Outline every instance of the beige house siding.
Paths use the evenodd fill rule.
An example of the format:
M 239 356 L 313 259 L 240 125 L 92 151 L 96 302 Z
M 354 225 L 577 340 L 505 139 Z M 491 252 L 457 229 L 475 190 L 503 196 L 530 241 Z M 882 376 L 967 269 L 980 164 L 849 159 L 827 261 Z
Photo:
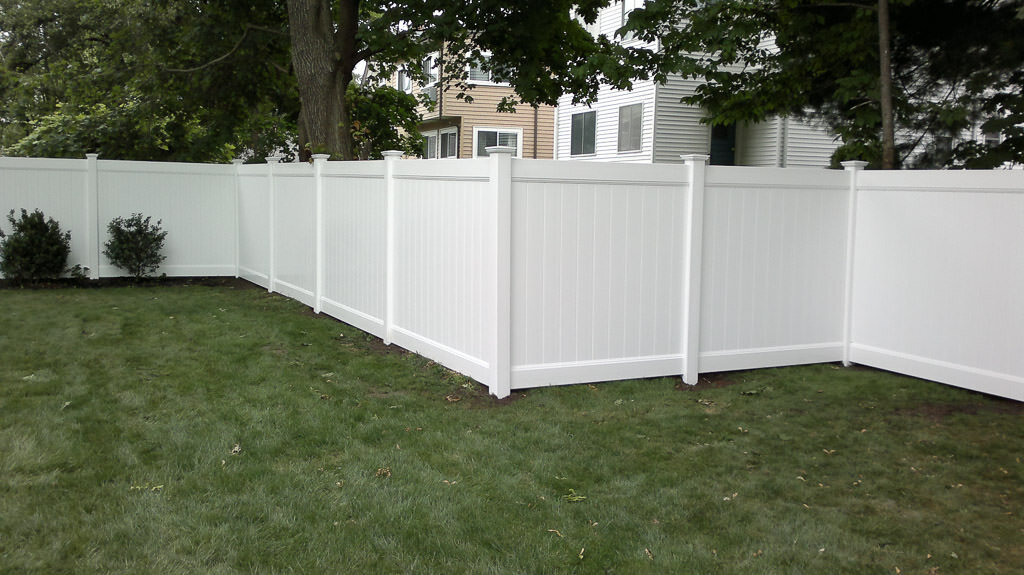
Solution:
M 499 85 L 478 84 L 465 94 L 472 98 L 471 102 L 458 98 L 458 90 L 453 88 L 447 91 L 438 90 L 438 98 L 432 111 L 421 105 L 420 111 L 423 117 L 420 131 L 425 131 L 454 126 L 458 128 L 459 158 L 472 158 L 474 154 L 474 128 L 512 129 L 522 132 L 522 158 L 550 159 L 554 158 L 555 107 L 549 106 L 540 106 L 536 108 L 525 104 L 515 105 L 515 112 L 498 112 L 497 107 L 502 98 L 514 95 L 510 87 Z M 414 85 L 412 93 L 418 95 L 422 90 Z M 392 85 L 397 85 L 397 79 L 393 79 Z

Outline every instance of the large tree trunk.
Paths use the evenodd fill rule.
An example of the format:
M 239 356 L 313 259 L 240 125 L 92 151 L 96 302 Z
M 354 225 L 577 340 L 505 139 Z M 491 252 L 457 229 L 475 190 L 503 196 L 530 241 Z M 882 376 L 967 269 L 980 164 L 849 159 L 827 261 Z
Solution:
M 352 63 L 346 63 L 336 48 L 336 36 L 329 0 L 287 0 L 293 66 L 297 79 L 301 103 L 300 118 L 300 149 L 309 146 L 311 151 L 329 153 L 334 157 L 348 160 L 353 159 L 352 140 L 350 132 L 345 90 L 352 77 Z M 355 2 L 342 2 L 343 6 Z
M 878 7 L 879 50 L 880 60 L 880 104 L 882 124 L 881 142 L 882 146 L 882 169 L 896 169 L 894 126 L 894 112 L 892 98 L 892 80 L 890 50 L 890 23 L 888 5 L 888 0 L 879 0 Z

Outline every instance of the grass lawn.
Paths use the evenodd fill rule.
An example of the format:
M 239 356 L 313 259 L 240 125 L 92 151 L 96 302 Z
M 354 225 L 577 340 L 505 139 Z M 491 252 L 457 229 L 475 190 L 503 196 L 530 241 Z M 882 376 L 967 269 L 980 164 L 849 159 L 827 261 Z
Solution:
M 693 390 L 671 378 L 532 390 L 499 403 L 477 384 L 279 296 L 255 288 L 194 286 L 0 291 L 0 573 L 370 573 L 1019 574 L 1024 561 L 1024 433 L 1022 404 L 879 371 L 826 365 L 722 374 Z

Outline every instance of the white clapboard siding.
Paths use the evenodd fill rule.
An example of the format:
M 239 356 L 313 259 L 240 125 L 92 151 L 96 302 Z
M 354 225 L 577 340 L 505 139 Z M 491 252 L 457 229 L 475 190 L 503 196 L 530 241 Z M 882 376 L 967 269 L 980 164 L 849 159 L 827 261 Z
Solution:
M 656 104 L 654 136 L 654 162 L 681 162 L 679 155 L 694 154 L 708 154 L 710 142 L 710 127 L 700 122 L 706 115 L 701 108 L 681 103 L 680 98 L 693 95 L 700 82 L 672 75 L 665 84 L 656 88 Z
M 851 357 L 854 361 L 1024 401 L 1024 256 L 1024 172 L 1014 171 L 915 171 L 898 173 L 866 172 L 860 174 L 854 271 Z
M 779 118 L 772 118 L 758 123 L 745 123 L 738 126 L 737 131 L 737 139 L 736 160 L 738 165 L 757 167 L 782 167 L 782 139 L 783 135 L 780 130 L 780 124 L 784 121 Z
M 819 123 L 807 118 L 785 118 L 785 163 L 783 167 L 796 167 L 825 168 L 831 166 L 831 155 L 840 144 L 836 136 Z

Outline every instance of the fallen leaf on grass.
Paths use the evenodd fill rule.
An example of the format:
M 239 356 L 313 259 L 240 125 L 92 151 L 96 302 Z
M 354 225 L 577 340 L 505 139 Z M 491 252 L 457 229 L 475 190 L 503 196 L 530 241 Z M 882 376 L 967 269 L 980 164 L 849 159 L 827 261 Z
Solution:
M 235 455 L 239 454 L 242 450 L 240 446 L 240 444 L 236 443 L 231 450 L 231 455 Z
M 578 555 L 578 556 L 581 561 L 584 557 L 584 554 L 585 548 L 581 548 L 581 549 Z
M 559 530 L 555 529 L 548 529 L 547 532 L 556 534 L 558 537 L 562 538 L 564 537 L 560 532 Z
M 448 402 L 452 402 L 452 403 L 456 402 L 461 401 L 462 398 L 458 395 L 450 394 L 451 395 L 446 395 L 445 398 Z
M 378 468 L 375 474 L 375 477 L 380 478 L 390 478 L 392 474 L 390 467 L 381 467 L 383 468 Z
M 735 499 L 738 495 L 738 493 L 734 493 L 730 496 L 727 496 L 723 497 L 723 501 L 729 501 Z
M 576 493 L 574 489 L 569 489 L 567 494 L 562 497 L 570 502 L 580 502 L 586 500 L 587 498 L 586 496 Z
M 652 560 L 654 559 L 653 555 L 649 549 L 650 548 L 645 548 L 644 550 L 649 559 Z

